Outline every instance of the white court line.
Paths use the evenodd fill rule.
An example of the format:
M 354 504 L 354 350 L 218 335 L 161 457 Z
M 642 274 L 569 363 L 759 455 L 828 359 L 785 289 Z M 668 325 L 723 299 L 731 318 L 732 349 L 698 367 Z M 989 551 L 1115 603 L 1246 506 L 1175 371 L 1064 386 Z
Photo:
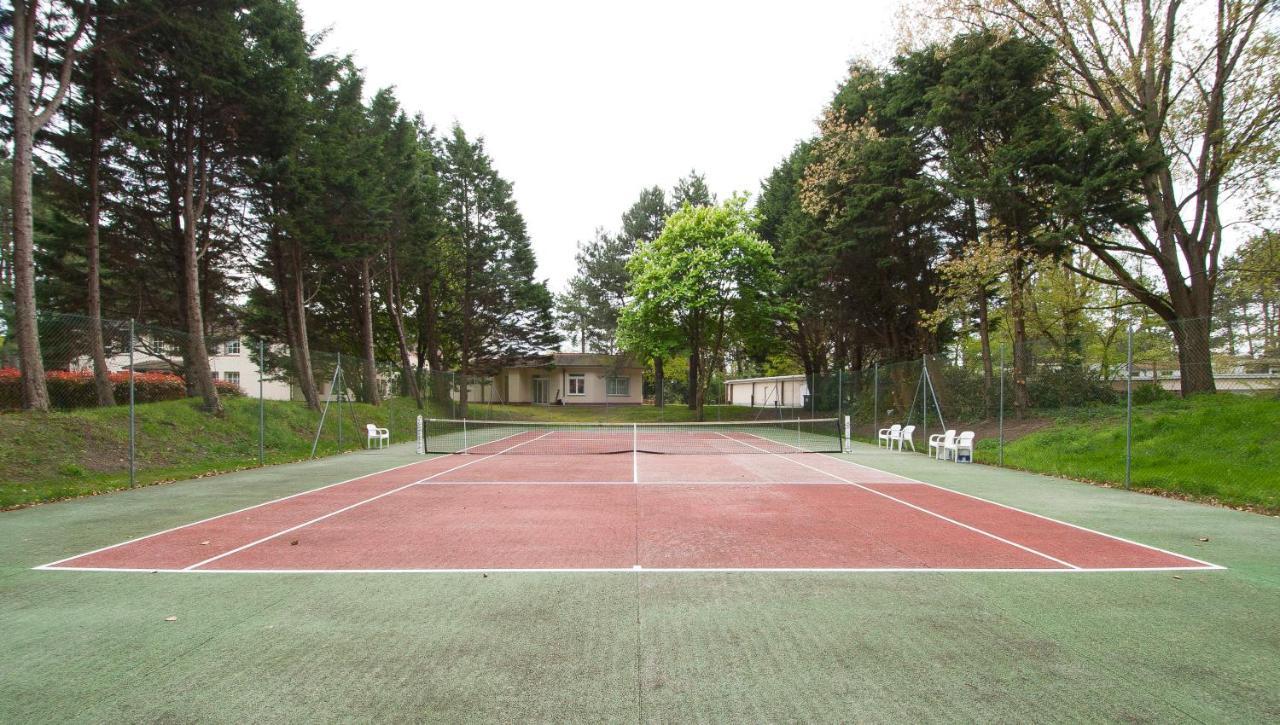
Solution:
M 548 434 L 516 444 L 496 453 L 490 454 L 480 458 L 466 462 L 424 478 L 335 510 L 305 522 L 272 534 L 249 543 L 214 556 L 186 567 L 185 570 L 192 570 L 286 534 L 332 517 L 368 503 L 407 489 L 418 484 L 451 472 L 489 459 L 507 452 L 522 445 L 534 442 Z
M 1122 567 L 1100 568 L 1018 568 L 864 567 L 815 568 L 781 567 L 777 568 L 735 567 L 714 568 L 702 567 L 681 568 L 663 567 L 632 567 L 540 568 L 477 568 L 473 569 L 453 568 L 342 569 L 154 569 L 95 567 L 47 567 L 48 571 L 193 574 L 197 575 L 220 574 L 492 574 L 509 573 L 513 574 L 646 573 L 678 574 L 685 573 L 896 573 L 1020 573 L 1066 574 L 1164 572 L 1175 571 L 1203 571 L 1206 567 Z
M 781 481 L 751 480 L 722 481 L 682 480 L 666 480 L 634 482 L 630 481 L 602 481 L 598 480 L 576 481 L 498 481 L 437 480 L 421 482 L 415 485 L 428 486 L 514 486 L 622 486 L 673 485 L 704 486 L 840 486 L 845 484 L 831 480 L 813 481 L 799 481 L 795 480 Z
M 878 495 L 947 522 L 993 539 L 1073 569 L 1082 568 L 1066 561 L 976 527 L 967 524 L 917 505 L 844 478 L 836 474 L 819 469 L 801 461 L 788 458 L 783 454 L 774 453 L 742 441 L 743 443 L 763 452 L 780 457 L 796 464 L 827 475 L 868 492 Z
M 109 550 L 189 527 L 198 525 L 229 516 L 341 485 L 380 475 L 411 466 L 421 465 L 433 459 L 425 459 L 392 467 L 345 480 L 262 502 L 231 511 L 173 527 L 81 553 L 33 568 L 37 570 L 51 568 L 64 562 Z
M 897 477 L 911 483 L 921 484 L 993 505 L 1015 511 L 1047 521 L 1108 538 L 1168 555 L 1196 562 L 1204 568 L 1210 569 L 1225 570 L 1226 567 L 1202 560 L 1183 554 L 1068 522 L 999 502 L 933 483 L 907 477 L 884 470 L 831 455 L 822 454 L 828 458 L 844 464 Z M 970 464 L 982 466 L 984 464 Z

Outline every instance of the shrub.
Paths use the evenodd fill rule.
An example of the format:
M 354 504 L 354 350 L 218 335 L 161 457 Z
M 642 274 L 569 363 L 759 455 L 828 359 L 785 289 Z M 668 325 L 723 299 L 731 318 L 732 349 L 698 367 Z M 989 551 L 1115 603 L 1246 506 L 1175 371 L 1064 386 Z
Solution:
M 1118 401 L 1117 395 L 1107 382 L 1097 373 L 1078 366 L 1038 367 L 1028 375 L 1027 386 L 1034 408 L 1051 408 L 1074 407 L 1094 403 L 1112 404 Z
M 1173 392 L 1169 391 L 1154 383 L 1143 383 L 1134 387 L 1132 391 L 1133 404 L 1148 404 L 1167 400 L 1171 400 L 1177 397 Z
M 93 373 L 89 371 L 50 371 L 45 374 L 52 408 L 65 409 L 96 406 L 97 402 Z M 148 403 L 182 399 L 187 395 L 185 382 L 180 376 L 166 372 L 141 372 L 134 375 L 134 394 L 136 403 Z M 21 373 L 14 368 L 2 368 L 0 372 L 0 410 L 21 408 Z M 108 376 L 112 386 L 115 403 L 127 404 L 129 397 L 129 373 L 116 371 Z M 243 397 L 245 392 L 237 385 L 220 379 L 215 384 L 220 395 L 231 397 Z

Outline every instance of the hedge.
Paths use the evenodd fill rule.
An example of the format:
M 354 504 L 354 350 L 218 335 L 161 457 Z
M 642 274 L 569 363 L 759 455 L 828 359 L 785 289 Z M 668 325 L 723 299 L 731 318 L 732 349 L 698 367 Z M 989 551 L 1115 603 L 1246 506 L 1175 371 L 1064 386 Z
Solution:
M 45 377 L 52 407 L 62 409 L 97 406 L 97 395 L 92 371 L 48 371 Z M 135 402 L 142 403 L 175 400 L 187 397 L 183 377 L 167 372 L 141 372 L 134 374 Z M 19 409 L 21 405 L 21 373 L 15 368 L 0 368 L 0 409 Z M 127 404 L 129 397 L 129 374 L 125 372 L 109 373 L 115 400 L 119 404 Z M 244 392 L 235 384 L 221 380 L 214 383 L 221 396 L 243 396 Z

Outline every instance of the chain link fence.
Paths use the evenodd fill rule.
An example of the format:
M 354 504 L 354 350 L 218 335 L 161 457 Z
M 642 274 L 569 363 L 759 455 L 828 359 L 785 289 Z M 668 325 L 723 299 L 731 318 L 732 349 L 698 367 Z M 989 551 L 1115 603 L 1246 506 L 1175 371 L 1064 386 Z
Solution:
M 73 496 L 78 482 L 104 478 L 130 485 L 350 451 L 367 445 L 367 425 L 388 429 L 391 444 L 414 441 L 417 417 L 567 421 L 664 421 L 847 418 L 851 440 L 875 445 L 880 428 L 913 425 L 916 451 L 926 453 L 930 436 L 973 431 L 976 461 L 1122 485 L 1198 491 L 1180 475 L 1188 467 L 1211 465 L 1222 477 L 1249 481 L 1274 471 L 1274 464 L 1253 460 L 1253 448 L 1192 441 L 1171 456 L 1165 438 L 1171 416 L 1202 416 L 1215 435 L 1257 435 L 1241 405 L 1250 400 L 1280 411 L 1280 356 L 1270 343 L 1243 352 L 1215 337 L 1201 350 L 1185 341 L 1204 338 L 1204 320 L 1115 326 L 1084 340 L 1036 337 L 1015 342 L 1003 333 L 986 340 L 962 335 L 936 354 L 815 375 L 757 377 L 710 375 L 699 416 L 686 358 L 668 361 L 660 384 L 654 366 L 625 358 L 543 357 L 491 365 L 484 372 L 431 371 L 380 356 L 371 365 L 355 355 L 324 350 L 297 350 L 280 341 L 252 338 L 231 330 L 202 338 L 224 415 L 202 413 L 203 393 L 189 365 L 195 341 L 183 331 L 119 320 L 102 320 L 97 326 L 83 316 L 47 314 L 40 318 L 41 345 L 52 407 L 57 411 L 30 428 L 31 441 L 0 448 L 12 484 L 55 472 Z M 21 383 L 16 344 L 0 339 L 0 413 L 21 408 Z M 1237 395 L 1182 398 L 1187 386 Z

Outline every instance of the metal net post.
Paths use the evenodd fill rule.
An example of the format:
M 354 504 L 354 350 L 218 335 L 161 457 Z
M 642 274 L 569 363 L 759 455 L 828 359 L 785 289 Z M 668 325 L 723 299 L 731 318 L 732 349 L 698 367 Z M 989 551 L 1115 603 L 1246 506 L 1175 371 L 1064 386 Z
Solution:
M 266 363 L 265 356 L 265 346 L 261 337 L 258 342 L 258 380 L 259 386 L 258 405 L 258 460 L 259 466 L 265 465 L 265 422 L 264 371 Z
M 129 350 L 128 354 L 129 366 L 129 429 L 128 433 L 129 449 L 129 479 L 131 487 L 136 485 L 136 422 L 134 357 L 135 349 L 135 323 L 132 317 L 129 321 Z

